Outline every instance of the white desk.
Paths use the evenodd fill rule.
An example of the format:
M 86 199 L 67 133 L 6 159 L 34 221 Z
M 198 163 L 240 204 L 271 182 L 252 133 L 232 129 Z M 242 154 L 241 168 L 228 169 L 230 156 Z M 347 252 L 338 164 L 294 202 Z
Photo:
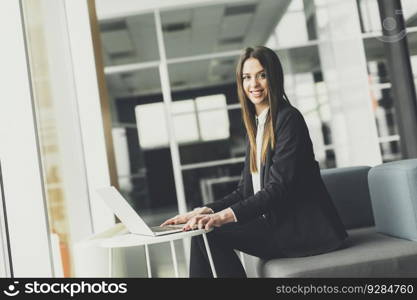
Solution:
M 182 239 L 202 234 L 205 245 L 211 269 L 214 277 L 216 278 L 217 276 L 211 254 L 210 248 L 207 240 L 206 233 L 212 231 L 196 230 L 164 235 L 156 237 L 139 235 L 128 233 L 126 229 L 121 225 L 119 224 L 114 227 L 115 229 L 108 230 L 106 233 L 100 234 L 93 238 L 99 247 L 109 248 L 109 276 L 112 277 L 112 249 L 117 248 L 139 246 L 145 246 L 145 254 L 147 266 L 148 276 L 150 278 L 152 277 L 150 263 L 149 252 L 148 245 L 169 242 L 170 244 L 175 274 L 176 277 L 179 277 L 178 269 L 178 265 L 174 243 L 175 240 Z M 110 231 L 112 236 L 108 237 L 102 237 L 108 235 Z

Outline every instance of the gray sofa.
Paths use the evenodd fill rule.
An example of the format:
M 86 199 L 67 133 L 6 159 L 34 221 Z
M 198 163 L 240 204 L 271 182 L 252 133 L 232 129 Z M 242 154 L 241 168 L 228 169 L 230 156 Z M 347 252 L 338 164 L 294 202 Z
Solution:
M 248 277 L 417 277 L 417 159 L 406 160 L 383 164 L 372 168 L 368 167 L 353 167 L 322 170 L 322 177 L 330 194 L 336 206 L 349 235 L 347 247 L 333 252 L 314 256 L 297 258 L 284 258 L 269 260 L 264 260 L 244 254 L 244 261 Z

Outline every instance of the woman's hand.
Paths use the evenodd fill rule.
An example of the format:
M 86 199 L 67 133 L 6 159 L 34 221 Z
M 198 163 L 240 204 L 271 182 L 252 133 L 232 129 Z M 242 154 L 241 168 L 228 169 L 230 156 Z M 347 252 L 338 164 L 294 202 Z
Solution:
M 217 213 L 211 214 L 201 214 L 194 216 L 187 222 L 183 228 L 183 231 L 187 231 L 192 230 L 196 226 L 200 229 L 210 230 L 213 227 L 219 227 L 225 224 L 230 222 L 234 222 L 235 220 L 233 212 L 230 207 Z
M 201 207 L 194 209 L 194 210 L 181 215 L 178 215 L 174 217 L 167 220 L 159 226 L 172 225 L 183 224 L 187 223 L 190 219 L 198 215 L 205 214 L 214 214 L 213 210 L 207 207 Z

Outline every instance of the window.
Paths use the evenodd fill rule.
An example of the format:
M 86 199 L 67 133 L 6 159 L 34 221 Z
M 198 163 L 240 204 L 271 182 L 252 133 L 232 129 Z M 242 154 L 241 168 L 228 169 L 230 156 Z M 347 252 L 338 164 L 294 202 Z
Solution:
M 229 119 L 226 104 L 226 99 L 224 95 L 218 94 L 191 99 L 171 102 L 176 141 L 180 144 L 202 141 L 209 141 L 229 138 L 230 134 L 229 129 Z M 139 105 L 135 107 L 136 119 L 137 125 L 139 132 L 139 141 L 142 148 L 148 148 L 167 147 L 169 144 L 169 140 L 163 103 L 153 103 L 151 104 Z
M 201 97 L 197 97 L 196 101 L 198 112 L 199 124 L 201 135 L 202 140 L 205 141 L 223 139 L 229 138 L 230 134 L 229 127 L 229 120 L 226 107 L 226 99 L 224 95 L 220 94 L 221 95 L 214 95 Z

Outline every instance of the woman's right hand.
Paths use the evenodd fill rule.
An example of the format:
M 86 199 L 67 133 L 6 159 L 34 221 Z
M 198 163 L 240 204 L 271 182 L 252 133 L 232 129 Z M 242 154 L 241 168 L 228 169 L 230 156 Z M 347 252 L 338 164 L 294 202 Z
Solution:
M 187 223 L 190 219 L 198 215 L 203 214 L 210 214 L 214 213 L 212 209 L 207 207 L 201 207 L 194 209 L 194 210 L 181 215 L 178 215 L 174 217 L 167 220 L 159 226 L 172 225 L 183 224 Z

